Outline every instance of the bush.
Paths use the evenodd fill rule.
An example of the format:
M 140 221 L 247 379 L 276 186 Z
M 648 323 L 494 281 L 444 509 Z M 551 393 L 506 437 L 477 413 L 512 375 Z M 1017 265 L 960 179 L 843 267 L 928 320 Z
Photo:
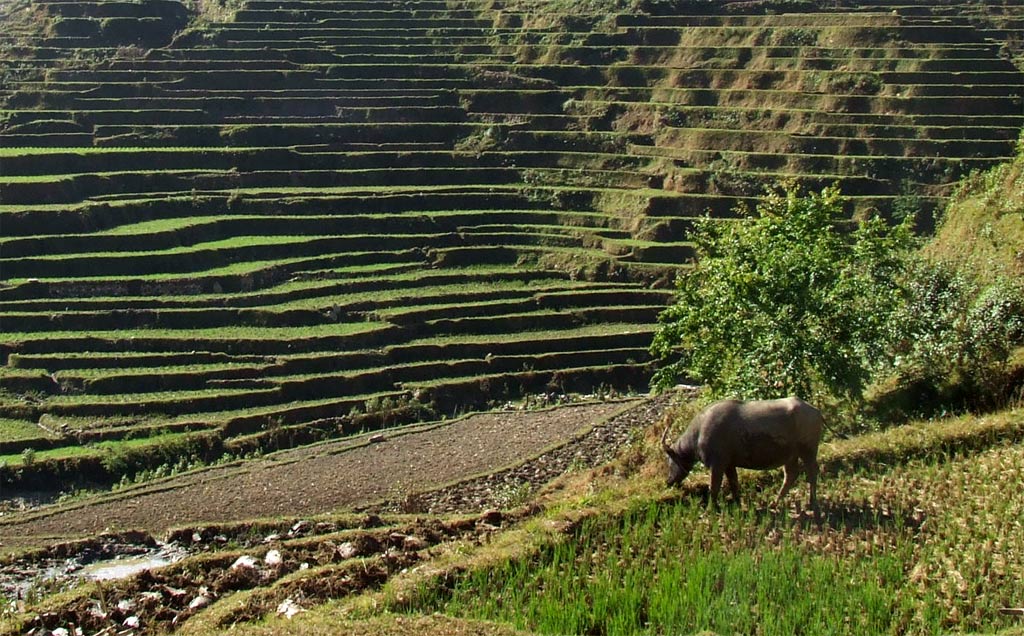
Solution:
M 1014 346 L 1024 340 L 1024 290 L 1019 283 L 1003 278 L 984 285 L 947 264 L 920 259 L 908 269 L 904 299 L 891 314 L 887 337 L 891 354 L 879 371 L 896 375 L 897 387 L 926 386 L 933 395 L 952 399 L 958 393 L 961 400 L 977 403 L 997 401 L 1007 392 L 1007 366 Z
M 820 393 L 859 398 L 869 380 L 873 359 L 889 325 L 888 315 L 901 295 L 898 282 L 913 243 L 909 221 L 892 228 L 876 217 L 857 223 L 848 231 L 838 189 L 830 188 L 804 196 L 794 187 L 768 194 L 754 214 L 734 223 L 705 219 L 696 227 L 697 263 L 679 279 L 677 302 L 659 316 L 660 325 L 652 345 L 652 353 L 668 363 L 655 375 L 655 385 L 664 388 L 684 378 L 708 384 L 714 394 L 750 398 L 793 394 L 808 397 Z
M 889 379 L 890 388 L 927 396 L 931 407 L 995 404 L 1009 392 L 1007 366 L 1015 346 L 1024 340 L 1024 285 L 1004 277 L 983 285 L 971 274 L 913 252 L 912 217 L 893 227 L 874 217 L 844 231 L 841 201 L 834 187 L 803 196 L 793 187 L 767 196 L 754 214 L 734 223 L 704 220 L 695 233 L 698 261 L 678 282 L 679 292 L 675 304 L 662 313 L 651 350 L 666 363 L 655 375 L 655 385 L 662 389 L 684 378 L 707 384 L 715 396 L 758 398 L 786 395 L 859 401 L 869 383 Z

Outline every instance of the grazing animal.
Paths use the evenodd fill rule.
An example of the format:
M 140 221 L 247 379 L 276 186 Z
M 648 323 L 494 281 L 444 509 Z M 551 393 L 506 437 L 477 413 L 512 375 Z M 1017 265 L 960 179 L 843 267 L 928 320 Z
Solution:
M 821 412 L 795 396 L 783 399 L 751 401 L 725 400 L 714 403 L 693 418 L 687 429 L 671 446 L 666 441 L 668 427 L 662 437 L 662 445 L 669 459 L 668 486 L 676 485 L 686 477 L 698 459 L 711 469 L 711 502 L 716 505 L 723 476 L 728 478 L 733 499 L 739 503 L 738 467 L 763 470 L 784 466 L 785 479 L 773 505 L 777 506 L 795 482 L 802 460 L 810 487 L 810 506 L 817 512 L 816 487 L 818 473 L 817 452 L 824 424 Z

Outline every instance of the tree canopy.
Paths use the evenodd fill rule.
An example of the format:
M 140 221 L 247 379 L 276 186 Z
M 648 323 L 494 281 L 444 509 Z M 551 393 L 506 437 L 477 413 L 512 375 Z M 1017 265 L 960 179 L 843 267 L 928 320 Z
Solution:
M 651 351 L 665 362 L 653 381 L 662 389 L 684 379 L 706 383 L 714 394 L 746 398 L 771 397 L 790 394 L 808 397 L 820 392 L 849 397 L 861 396 L 877 357 L 885 354 L 881 346 L 893 307 L 900 303 L 900 280 L 914 241 L 909 222 L 893 226 L 876 217 L 856 222 L 847 219 L 838 189 L 830 186 L 819 193 L 802 193 L 794 185 L 767 194 L 754 212 L 734 221 L 702 219 L 694 232 L 697 256 L 695 265 L 679 277 L 676 302 L 662 313 Z

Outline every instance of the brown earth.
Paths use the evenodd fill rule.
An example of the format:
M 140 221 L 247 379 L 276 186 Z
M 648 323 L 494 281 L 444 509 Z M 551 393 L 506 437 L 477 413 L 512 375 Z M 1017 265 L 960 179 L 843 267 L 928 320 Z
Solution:
M 573 466 L 589 466 L 608 459 L 635 431 L 659 418 L 669 398 L 579 404 L 540 411 L 512 411 L 477 414 L 445 423 L 392 430 L 384 434 L 384 440 L 371 442 L 370 435 L 281 452 L 254 460 L 207 469 L 115 493 L 4 516 L 0 521 L 0 541 L 5 552 L 109 531 L 142 530 L 157 535 L 179 526 L 281 516 L 303 517 L 354 507 L 422 512 L 470 510 L 511 503 L 507 498 L 528 492 Z

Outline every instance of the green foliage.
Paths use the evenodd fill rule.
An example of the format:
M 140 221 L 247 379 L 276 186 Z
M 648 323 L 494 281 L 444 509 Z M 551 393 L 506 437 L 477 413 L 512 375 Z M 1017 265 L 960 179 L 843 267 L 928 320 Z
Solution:
M 906 609 L 898 590 L 912 545 L 909 534 L 897 535 L 896 548 L 869 561 L 836 558 L 801 547 L 799 539 L 782 529 L 772 528 L 749 511 L 736 510 L 724 515 L 701 515 L 702 507 L 692 502 L 670 505 L 653 502 L 639 506 L 620 519 L 597 518 L 585 520 L 572 539 L 544 548 L 532 563 L 514 559 L 493 569 L 476 571 L 461 579 L 447 598 L 433 598 L 426 605 L 454 615 L 512 622 L 517 628 L 543 633 L 572 634 L 629 634 L 694 633 L 704 629 L 719 633 L 793 634 L 797 633 L 886 634 Z
M 998 400 L 1006 389 L 1006 367 L 1014 346 L 1024 339 L 1024 288 L 1017 282 L 1003 278 L 984 284 L 942 262 L 920 259 L 912 265 L 904 282 L 905 296 L 891 313 L 887 338 L 891 348 L 891 358 L 886 361 L 885 372 L 894 372 L 903 386 L 923 383 L 939 393 L 949 393 L 948 384 L 955 384 L 958 393 L 980 400 Z
M 887 317 L 901 295 L 897 281 L 913 241 L 909 222 L 890 228 L 878 217 L 859 222 L 849 233 L 838 227 L 844 220 L 841 198 L 836 187 L 803 196 L 795 187 L 769 194 L 757 208 L 757 214 L 733 223 L 705 219 L 696 228 L 697 263 L 678 280 L 678 300 L 659 317 L 660 325 L 650 350 L 667 363 L 656 375 L 654 383 L 662 389 L 686 377 L 709 385 L 715 394 L 751 398 L 793 394 L 807 396 L 824 393 L 846 397 L 860 397 L 870 376 L 870 362 L 889 325 Z
M 722 634 L 885 634 L 994 633 L 1017 624 L 1016 617 L 1001 615 L 999 607 L 1019 607 L 1024 561 L 1008 557 L 1024 551 L 1024 498 L 1001 496 L 1008 480 L 1024 474 L 1024 447 L 1009 442 L 1021 439 L 1021 410 L 1017 409 L 998 416 L 960 418 L 917 424 L 831 444 L 822 458 L 831 478 L 822 483 L 825 505 L 822 523 L 767 510 L 773 488 L 752 491 L 745 506 L 709 512 L 691 490 L 678 501 L 655 496 L 634 498 L 621 513 L 622 492 L 614 487 L 586 499 L 588 507 L 600 500 L 616 504 L 578 522 L 568 536 L 554 535 L 537 547 L 424 585 L 412 608 L 507 622 L 536 633 L 613 634 L 691 634 L 706 630 Z

